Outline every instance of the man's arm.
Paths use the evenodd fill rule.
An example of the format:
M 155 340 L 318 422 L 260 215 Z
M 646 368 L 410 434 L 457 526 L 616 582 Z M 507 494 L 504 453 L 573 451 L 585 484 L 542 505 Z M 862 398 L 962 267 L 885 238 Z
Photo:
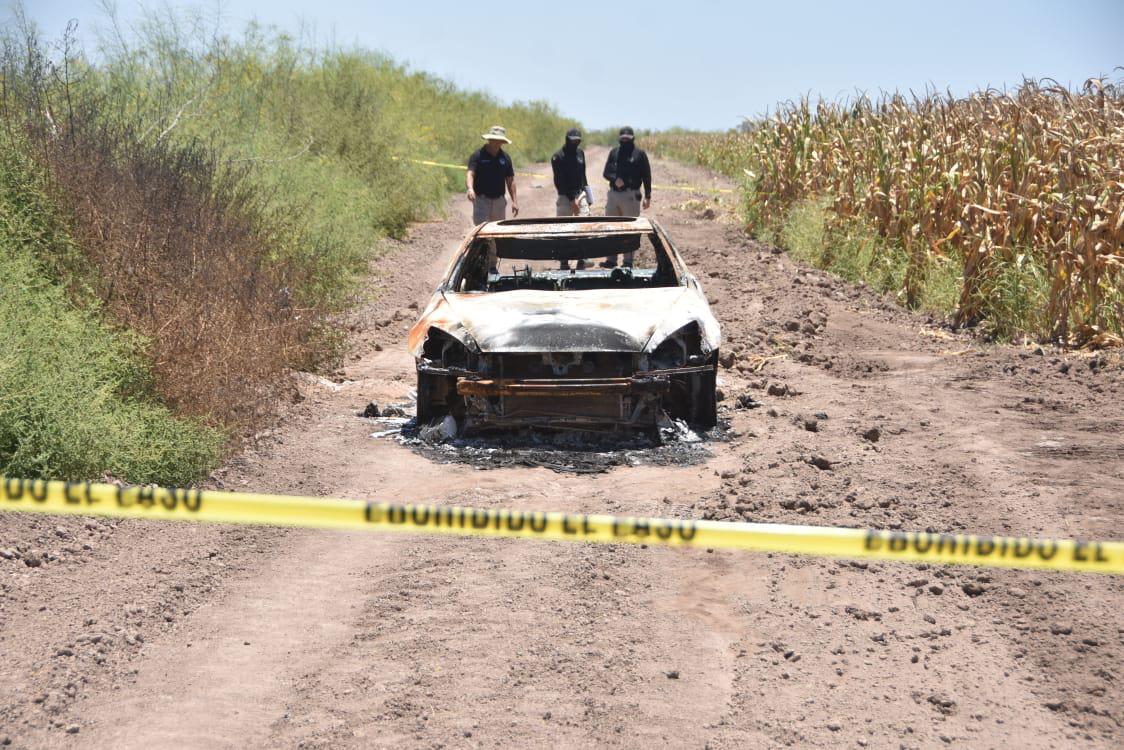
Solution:
M 556 190 L 559 195 L 566 195 L 568 191 L 564 180 L 562 160 L 556 153 L 551 159 L 551 163 L 553 175 L 553 180 Z
M 506 176 L 506 181 L 507 189 L 511 197 L 512 215 L 513 217 L 517 217 L 519 212 L 514 176 Z
M 652 184 L 650 163 L 645 151 L 642 155 L 641 172 L 644 194 L 644 198 L 642 204 L 642 208 L 646 209 L 650 206 L 651 200 Z
M 569 195 L 572 210 L 575 216 L 580 214 L 581 198 L 588 184 L 586 177 L 586 161 L 584 152 L 578 148 L 578 155 L 580 167 L 580 175 L 577 181 L 576 189 L 572 190 Z
M 474 189 L 474 184 L 475 170 L 477 159 L 477 154 L 475 151 L 470 158 L 468 164 L 468 168 L 466 172 L 466 190 L 467 196 L 470 202 L 474 202 L 476 197 Z
M 466 173 L 466 190 L 469 201 L 474 202 L 476 197 L 474 189 L 474 171 L 468 170 Z

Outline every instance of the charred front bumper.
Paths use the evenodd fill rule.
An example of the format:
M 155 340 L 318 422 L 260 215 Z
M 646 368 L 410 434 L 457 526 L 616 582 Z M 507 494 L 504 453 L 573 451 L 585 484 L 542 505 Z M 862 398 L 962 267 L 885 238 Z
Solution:
M 630 375 L 606 377 L 490 377 L 461 370 L 419 366 L 419 372 L 445 376 L 456 395 L 463 400 L 467 426 L 498 427 L 538 426 L 560 428 L 648 428 L 658 425 L 662 414 L 661 405 L 678 379 L 713 369 L 707 365 L 635 372 Z
M 474 422 L 493 426 L 540 425 L 579 427 L 583 426 L 612 425 L 641 427 L 655 424 L 660 400 L 669 387 L 668 380 L 652 377 L 596 379 L 475 380 L 461 379 L 457 381 L 457 392 L 465 398 L 468 416 Z
M 668 380 L 657 377 L 631 377 L 627 378 L 595 379 L 481 380 L 459 379 L 457 383 L 457 393 L 463 396 L 496 398 L 509 397 L 515 398 L 528 397 L 580 398 L 613 395 L 632 395 L 661 394 L 667 392 L 670 384 Z

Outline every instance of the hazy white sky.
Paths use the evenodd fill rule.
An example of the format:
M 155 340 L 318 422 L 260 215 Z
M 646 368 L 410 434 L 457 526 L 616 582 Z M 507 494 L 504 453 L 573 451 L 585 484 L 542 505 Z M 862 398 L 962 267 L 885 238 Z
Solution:
M 626 123 L 645 128 L 684 127 L 723 130 L 784 100 L 808 93 L 834 98 L 861 91 L 920 89 L 930 84 L 962 94 L 979 87 L 1017 84 L 1023 76 L 1052 77 L 1065 84 L 1080 85 L 1088 76 L 1107 73 L 1124 79 L 1124 43 L 1124 0 L 996 0 L 805 2 L 737 2 L 725 0 L 639 0 L 629 3 L 405 1 L 359 3 L 230 0 L 200 5 L 234 34 L 252 19 L 291 31 L 311 25 L 322 39 L 384 51 L 414 67 L 435 73 L 465 87 L 486 90 L 505 101 L 545 99 L 592 128 Z M 26 0 L 27 12 L 48 36 L 58 36 L 70 18 L 78 18 L 84 41 L 105 17 L 98 0 Z M 142 2 L 118 0 L 118 13 L 127 26 L 146 7 L 197 5 L 178 1 Z

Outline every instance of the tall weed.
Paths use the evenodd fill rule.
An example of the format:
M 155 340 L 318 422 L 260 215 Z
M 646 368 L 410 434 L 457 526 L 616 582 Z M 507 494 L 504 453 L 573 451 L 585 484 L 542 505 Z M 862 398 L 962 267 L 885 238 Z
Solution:
M 52 197 L 71 211 L 72 236 L 93 269 L 88 282 L 113 319 L 146 338 L 157 390 L 175 411 L 227 426 L 252 425 L 268 400 L 268 387 L 286 369 L 308 356 L 310 332 L 323 318 L 319 310 L 302 307 L 288 291 L 305 284 L 308 267 L 286 258 L 273 258 L 275 227 L 263 219 L 260 197 L 247 185 L 243 172 L 220 168 L 212 154 L 197 146 L 139 142 L 129 130 L 118 131 L 82 120 L 65 138 L 51 140 L 47 152 Z

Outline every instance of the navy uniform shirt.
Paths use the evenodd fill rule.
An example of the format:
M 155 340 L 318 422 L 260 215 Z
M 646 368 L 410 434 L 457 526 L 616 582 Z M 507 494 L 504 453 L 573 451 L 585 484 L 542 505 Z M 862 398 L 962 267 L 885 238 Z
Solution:
M 577 199 L 587 184 L 585 153 L 580 147 L 568 148 L 564 146 L 553 155 L 551 160 L 554 182 L 558 195 L 565 196 L 571 201 Z
M 643 187 L 644 197 L 650 199 L 652 190 L 650 163 L 645 152 L 630 142 L 611 149 L 603 174 L 604 178 L 610 183 L 610 189 L 618 192 L 631 191 L 638 191 Z M 614 183 L 618 177 L 625 183 L 623 187 L 617 188 Z
M 515 176 L 510 156 L 501 149 L 494 157 L 487 151 L 486 145 L 472 154 L 468 163 L 468 170 L 474 172 L 474 189 L 476 193 L 491 199 L 501 198 L 505 195 L 506 178 Z

